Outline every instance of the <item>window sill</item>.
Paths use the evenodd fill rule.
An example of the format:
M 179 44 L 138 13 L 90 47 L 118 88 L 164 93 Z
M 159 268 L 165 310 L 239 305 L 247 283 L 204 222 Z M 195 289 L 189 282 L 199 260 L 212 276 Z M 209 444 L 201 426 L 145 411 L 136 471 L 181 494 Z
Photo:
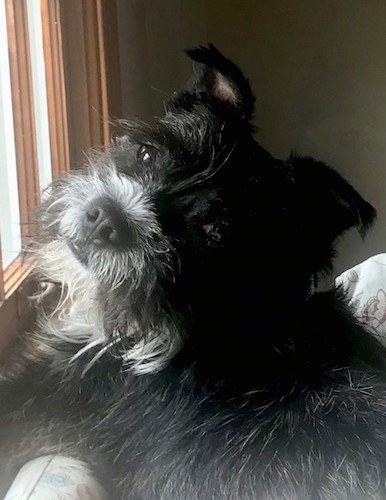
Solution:
M 19 257 L 10 265 L 4 273 L 5 283 L 4 282 L 5 300 L 0 303 L 0 360 L 3 354 L 11 344 L 16 335 L 28 329 L 28 326 L 32 324 L 34 320 L 35 311 L 28 298 L 33 294 L 35 286 L 32 280 L 27 279 L 33 268 L 33 263 L 26 261 Z

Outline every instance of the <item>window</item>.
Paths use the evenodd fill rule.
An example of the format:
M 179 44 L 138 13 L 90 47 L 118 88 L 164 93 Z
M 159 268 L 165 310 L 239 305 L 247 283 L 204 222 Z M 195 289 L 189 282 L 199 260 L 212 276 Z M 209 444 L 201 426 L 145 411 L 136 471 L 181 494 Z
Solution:
M 21 251 L 21 240 L 19 203 L 17 177 L 16 164 L 15 139 L 13 125 L 13 118 L 12 99 L 6 23 L 6 9 L 5 0 L 0 0 L 0 149 L 2 160 L 0 163 L 0 197 L 1 203 L 0 218 L 2 269 L 6 269 Z M 4 283 L 0 283 L 0 293 L 4 296 Z
M 34 285 L 25 280 L 34 264 L 22 258 L 22 250 L 36 230 L 33 214 L 39 203 L 41 191 L 51 180 L 66 174 L 72 166 L 77 167 L 85 162 L 84 152 L 92 146 L 107 144 L 110 138 L 110 118 L 120 117 L 120 89 L 116 7 L 114 0 L 0 0 L 0 260 L 0 353 L 12 333 L 24 328 L 31 319 L 32 312 L 27 297 Z

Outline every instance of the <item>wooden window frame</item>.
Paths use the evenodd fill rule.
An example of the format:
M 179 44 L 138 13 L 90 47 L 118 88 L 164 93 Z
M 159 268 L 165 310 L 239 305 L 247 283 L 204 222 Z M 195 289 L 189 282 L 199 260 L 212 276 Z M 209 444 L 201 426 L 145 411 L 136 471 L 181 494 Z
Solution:
M 28 246 L 28 239 L 35 235 L 34 214 L 40 200 L 40 194 L 33 94 L 29 40 L 27 0 L 6 0 L 6 10 L 13 112 L 14 120 L 15 147 L 17 167 L 19 202 L 22 243 Z M 60 30 L 58 26 L 59 12 L 58 0 L 41 1 L 41 7 L 46 68 L 47 101 L 50 131 L 51 162 L 53 178 L 57 178 L 69 169 L 68 141 L 63 76 L 63 62 L 61 54 Z M 33 264 L 20 255 L 2 272 L 2 300 L 5 301 L 11 298 L 20 285 L 25 280 L 32 268 Z
M 23 0 L 5 0 L 6 17 L 13 113 L 15 144 L 22 244 L 26 244 L 28 237 L 34 235 L 33 213 L 39 202 L 39 184 L 32 83 L 27 10 L 27 3 Z M 25 327 L 27 323 L 32 317 L 33 313 L 26 300 L 26 289 L 21 286 L 32 268 L 20 255 L 5 269 L 1 267 L 0 278 L 2 283 L 0 291 L 0 322 L 1 326 L 0 349 L 3 353 L 11 338 L 10 333 Z
M 84 163 L 86 151 L 91 147 L 108 145 L 112 131 L 111 119 L 121 116 L 121 95 L 119 62 L 117 13 L 115 0 L 40 0 L 42 21 L 52 174 L 54 180 L 70 172 L 70 165 L 77 167 Z M 34 235 L 33 214 L 39 203 L 39 179 L 33 99 L 27 11 L 26 0 L 6 0 L 7 22 L 17 165 L 22 242 L 26 245 L 29 237 Z M 3 271 L 0 253 L 0 352 L 1 354 L 17 332 L 25 329 L 33 321 L 33 312 L 27 297 L 34 292 L 34 283 L 27 279 L 34 265 L 19 256 Z M 74 29 L 74 19 L 78 22 L 80 29 Z
M 12 98 L 16 158 L 22 243 L 26 244 L 26 239 L 34 234 L 33 213 L 39 202 L 39 183 L 35 130 L 33 95 L 28 30 L 27 7 L 25 1 L 6 0 L 6 14 Z M 17 288 L 26 273 L 20 255 L 3 272 L 3 291 L 5 300 Z

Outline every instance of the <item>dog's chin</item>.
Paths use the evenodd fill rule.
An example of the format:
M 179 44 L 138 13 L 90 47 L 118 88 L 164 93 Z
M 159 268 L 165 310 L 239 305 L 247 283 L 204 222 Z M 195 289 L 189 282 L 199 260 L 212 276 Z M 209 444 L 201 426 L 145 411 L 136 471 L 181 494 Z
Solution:
M 138 259 L 135 262 L 128 252 L 103 248 L 90 248 L 89 246 L 80 244 L 71 240 L 67 240 L 66 245 L 71 256 L 77 263 L 81 265 L 85 272 L 93 278 L 98 285 L 112 289 L 117 289 L 123 286 L 138 286 L 143 270 L 144 263 Z

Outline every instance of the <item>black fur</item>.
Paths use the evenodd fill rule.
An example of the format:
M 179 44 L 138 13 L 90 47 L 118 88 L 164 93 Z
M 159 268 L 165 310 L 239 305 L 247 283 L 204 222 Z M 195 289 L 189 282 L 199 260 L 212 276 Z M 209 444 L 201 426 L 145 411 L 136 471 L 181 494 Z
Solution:
M 319 276 L 330 270 L 336 239 L 346 230 L 356 225 L 362 236 L 373 221 L 376 212 L 341 176 L 321 162 L 294 155 L 286 162 L 275 159 L 254 140 L 250 123 L 254 100 L 247 80 L 236 66 L 212 46 L 186 51 L 199 65 L 188 85 L 171 99 L 165 116 L 150 126 L 126 123 L 127 136 L 116 140 L 109 151 L 95 161 L 94 169 L 114 165 L 119 174 L 146 187 L 146 196 L 157 222 L 132 221 L 130 248 L 119 249 L 135 271 L 115 288 L 101 277 L 91 307 L 102 315 L 107 346 L 117 332 L 121 338 L 98 358 L 99 346 L 70 361 L 83 344 L 67 343 L 49 334 L 57 322 L 56 316 L 34 336 L 23 338 L 5 370 L 8 381 L 3 382 L 0 435 L 2 488 L 6 488 L 18 468 L 29 459 L 50 452 L 66 454 L 86 460 L 103 483 L 110 498 L 153 500 L 243 499 L 354 500 L 386 498 L 386 383 L 384 350 L 361 326 L 357 325 L 340 289 L 317 294 L 312 287 Z M 42 248 L 61 237 L 85 270 L 99 278 L 95 262 L 111 255 L 77 235 L 69 237 L 60 223 L 78 201 L 70 196 L 79 178 L 88 180 L 88 170 L 56 183 L 41 210 Z M 136 374 L 133 360 L 125 362 L 121 355 L 137 342 L 148 343 L 157 328 L 161 333 L 177 330 L 180 346 L 155 373 Z M 141 146 L 148 145 L 153 160 L 144 163 Z M 86 191 L 83 196 L 92 198 L 95 193 Z M 42 280 L 48 279 L 42 263 Z

